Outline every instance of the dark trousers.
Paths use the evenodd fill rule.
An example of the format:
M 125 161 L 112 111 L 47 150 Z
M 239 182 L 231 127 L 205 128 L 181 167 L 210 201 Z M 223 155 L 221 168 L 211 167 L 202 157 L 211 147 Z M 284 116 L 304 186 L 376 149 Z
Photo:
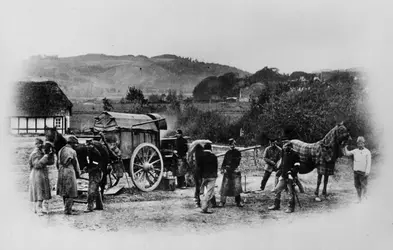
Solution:
M 73 201 L 74 199 L 72 198 L 68 198 L 70 197 L 63 196 L 64 209 L 64 213 L 67 214 L 71 214 L 72 212 L 72 208 L 74 201 Z
M 177 179 L 177 186 L 178 188 L 183 187 L 187 186 L 186 185 L 185 180 L 185 176 L 178 176 Z
M 101 181 L 102 177 L 102 173 L 100 172 L 91 172 L 93 173 L 89 173 L 89 181 L 88 194 L 87 203 L 88 201 L 87 209 L 89 210 L 93 210 L 94 208 L 94 200 L 96 203 L 96 209 L 98 210 L 102 210 L 103 208 L 103 204 L 101 194 L 99 191 L 99 185 Z
M 195 185 L 195 190 L 194 197 L 197 204 L 200 204 L 201 200 L 200 199 L 200 195 L 201 189 L 202 179 L 197 177 L 194 177 Z
M 267 182 L 270 177 L 272 173 L 272 172 L 267 171 L 265 170 L 263 178 L 261 182 L 261 190 L 264 190 L 266 186 Z M 275 184 L 274 186 L 276 186 L 278 182 L 278 178 L 276 175 Z
M 368 178 L 365 174 L 364 172 L 358 171 L 354 171 L 354 183 L 357 193 L 359 199 L 360 199 L 366 195 L 367 189 Z

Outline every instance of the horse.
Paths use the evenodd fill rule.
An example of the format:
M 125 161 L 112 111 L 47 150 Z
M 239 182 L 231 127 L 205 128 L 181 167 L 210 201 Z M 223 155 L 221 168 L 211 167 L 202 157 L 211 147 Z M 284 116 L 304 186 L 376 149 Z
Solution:
M 107 182 L 107 177 L 111 170 L 107 167 L 109 162 L 109 155 L 108 151 L 105 146 L 98 142 L 94 142 L 90 144 L 100 153 L 101 157 L 100 156 L 101 161 L 98 163 L 101 165 L 101 169 L 103 174 L 103 177 L 100 183 L 101 196 L 104 200 L 104 196 L 103 196 Z M 61 148 L 67 144 L 67 141 L 62 134 L 58 132 L 56 128 L 45 127 L 45 134 L 46 140 L 54 144 L 55 152 L 57 155 Z M 87 163 L 86 160 L 86 156 L 88 156 L 87 145 L 83 144 L 79 144 L 75 149 L 79 163 L 81 168 L 85 167 Z
M 329 176 L 334 174 L 336 160 L 342 155 L 342 144 L 351 139 L 349 132 L 342 121 L 329 131 L 322 140 L 320 140 L 314 143 L 307 143 L 297 139 L 287 140 L 284 145 L 291 143 L 295 152 L 299 154 L 300 162 L 299 174 L 307 174 L 317 168 L 318 172 L 317 186 L 314 193 L 317 201 L 320 201 L 319 194 L 319 190 L 323 175 L 324 177 L 324 184 L 322 194 L 326 199 L 327 195 L 327 187 Z

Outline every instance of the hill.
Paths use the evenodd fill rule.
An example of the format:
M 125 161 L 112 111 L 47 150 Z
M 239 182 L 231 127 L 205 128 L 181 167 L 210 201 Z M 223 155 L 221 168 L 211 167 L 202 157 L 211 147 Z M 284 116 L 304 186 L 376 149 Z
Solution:
M 83 98 L 92 98 L 105 96 L 109 98 L 118 98 L 124 96 L 128 87 L 133 86 L 137 87 L 143 90 L 145 94 L 160 93 L 166 93 L 168 89 L 175 89 L 187 93 L 191 93 L 196 85 L 205 78 L 209 76 L 218 76 L 230 72 L 235 73 L 242 77 L 249 75 L 249 73 L 233 67 L 212 63 L 199 62 L 190 58 L 186 58 L 168 54 L 151 57 L 150 58 L 142 55 L 135 56 L 131 55 L 113 56 L 102 54 L 88 54 L 72 57 L 42 56 L 33 56 L 24 62 L 25 79 L 48 79 L 56 81 L 67 95 L 72 99 Z

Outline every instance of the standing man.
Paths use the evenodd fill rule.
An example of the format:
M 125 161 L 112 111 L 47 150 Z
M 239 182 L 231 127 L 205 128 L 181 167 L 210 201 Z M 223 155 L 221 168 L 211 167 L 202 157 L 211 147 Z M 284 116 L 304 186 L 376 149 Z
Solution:
M 87 172 L 89 177 L 88 195 L 87 200 L 88 203 L 86 208 L 85 213 L 92 212 L 95 210 L 103 210 L 103 203 L 101 193 L 99 190 L 100 183 L 103 177 L 103 168 L 107 166 L 101 166 L 102 162 L 102 157 L 99 151 L 91 144 L 87 146 L 89 151 L 89 155 L 87 165 L 83 170 L 83 172 Z M 96 205 L 94 209 L 94 200 Z
M 364 137 L 360 136 L 357 139 L 357 148 L 348 152 L 347 145 L 344 149 L 344 154 L 347 156 L 353 156 L 354 184 L 357 192 L 358 198 L 358 202 L 361 202 L 362 198 L 366 195 L 367 190 L 368 176 L 371 170 L 371 154 L 369 150 L 365 146 L 365 141 Z
M 187 160 L 186 158 L 188 150 L 188 146 L 187 141 L 183 136 L 183 132 L 179 129 L 176 133 L 176 138 L 177 136 L 176 143 L 176 149 L 178 158 L 177 163 L 176 175 L 177 179 L 177 187 L 182 189 L 186 188 L 185 177 L 185 176 L 187 172 Z
M 227 196 L 235 196 L 235 201 L 238 207 L 243 207 L 240 194 L 242 193 L 241 178 L 241 173 L 237 169 L 240 163 L 241 159 L 241 155 L 240 151 L 236 149 L 236 141 L 232 137 L 229 141 L 230 150 L 227 151 L 224 157 L 223 164 L 222 162 L 221 170 L 223 177 L 220 196 L 221 196 L 220 207 L 222 207 L 225 205 Z
M 261 190 L 264 190 L 267 182 L 271 175 L 273 171 L 277 171 L 278 169 L 277 163 L 279 160 L 281 156 L 281 149 L 277 144 L 277 138 L 272 138 L 271 141 L 270 146 L 268 146 L 265 150 L 263 154 L 263 160 L 266 162 L 264 171 L 265 170 L 263 178 L 261 182 L 261 187 L 260 185 Z M 276 180 L 275 185 L 277 184 L 278 178 L 276 175 Z
M 214 191 L 218 168 L 218 160 L 216 155 L 212 153 L 212 147 L 210 143 L 206 143 L 204 147 L 204 153 L 200 160 L 200 164 L 201 170 L 200 168 L 202 179 L 202 189 L 205 188 L 205 192 L 204 197 L 202 201 L 202 213 L 212 213 L 208 211 L 209 202 L 213 199 L 214 195 Z
M 62 196 L 65 207 L 64 212 L 65 214 L 70 215 L 72 214 L 73 198 L 77 198 L 77 182 L 76 178 L 80 176 L 81 173 L 77 156 L 75 148 L 78 143 L 78 139 L 72 135 L 67 138 L 67 143 L 64 147 L 60 149 L 58 163 L 59 161 L 59 169 L 57 187 L 57 195 Z
M 280 208 L 281 196 L 281 192 L 287 189 L 289 197 L 288 207 L 285 211 L 286 213 L 290 213 L 294 212 L 295 206 L 295 184 L 293 180 L 297 178 L 297 174 L 300 166 L 300 158 L 298 154 L 294 150 L 293 152 L 293 147 L 291 143 L 290 143 L 283 146 L 282 161 L 281 165 L 279 181 L 274 190 L 275 198 L 274 205 L 268 207 L 269 210 L 279 210 Z

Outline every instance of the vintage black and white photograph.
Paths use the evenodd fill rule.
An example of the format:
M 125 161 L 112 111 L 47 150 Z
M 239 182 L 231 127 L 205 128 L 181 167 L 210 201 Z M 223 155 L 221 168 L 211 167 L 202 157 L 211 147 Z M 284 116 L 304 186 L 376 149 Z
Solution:
M 71 0 L 67 1 L 9 1 L 3 10 L 1 49 L 4 59 L 2 119 L 4 166 L 2 249 L 248 249 L 391 249 L 393 230 L 391 171 L 389 151 L 390 87 L 385 87 L 391 77 L 382 60 L 389 43 L 387 8 L 381 0 L 369 4 L 353 1 L 236 1 L 214 0 L 208 1 L 170 0 L 126 1 Z

